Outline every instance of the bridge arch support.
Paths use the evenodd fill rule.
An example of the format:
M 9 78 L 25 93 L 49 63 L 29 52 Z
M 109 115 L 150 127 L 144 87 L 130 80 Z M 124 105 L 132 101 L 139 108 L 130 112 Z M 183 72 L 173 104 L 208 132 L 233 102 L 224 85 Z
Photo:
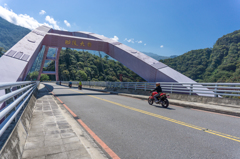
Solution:
M 67 47 L 86 50 L 92 50 L 104 52 L 110 56 L 117 60 L 147 81 L 150 82 L 163 82 L 196 83 L 193 80 L 162 63 L 136 50 L 121 43 L 97 34 L 86 32 L 71 32 L 65 31 L 55 30 L 46 26 L 41 26 L 32 31 L 23 38 L 3 55 L 0 59 L 0 75 L 4 78 L 0 78 L 0 82 L 8 82 L 23 81 L 26 77 L 43 46 L 45 46 L 45 50 L 41 67 L 38 78 L 39 80 L 42 73 L 51 74 L 56 74 L 56 80 L 58 80 L 58 64 L 60 51 L 62 47 Z M 49 47 L 53 47 L 57 48 L 57 57 L 50 59 L 55 61 L 55 71 L 51 72 L 44 72 L 42 69 L 45 60 L 50 60 L 47 56 L 47 51 Z

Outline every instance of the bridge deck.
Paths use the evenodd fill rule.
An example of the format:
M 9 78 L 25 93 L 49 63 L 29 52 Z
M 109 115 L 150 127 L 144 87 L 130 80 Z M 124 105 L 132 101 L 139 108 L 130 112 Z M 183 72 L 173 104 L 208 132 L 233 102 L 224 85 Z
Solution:
M 185 108 L 173 105 L 170 100 L 170 105 L 168 109 L 164 109 L 155 104 L 151 106 L 146 101 L 119 95 L 96 91 L 87 89 L 79 90 L 75 86 L 71 88 L 65 85 L 57 85 L 53 83 L 46 83 L 49 89 L 77 116 L 115 153 L 121 158 L 208 158 L 237 158 L 240 156 L 239 145 L 239 117 L 204 111 L 200 111 L 196 109 Z

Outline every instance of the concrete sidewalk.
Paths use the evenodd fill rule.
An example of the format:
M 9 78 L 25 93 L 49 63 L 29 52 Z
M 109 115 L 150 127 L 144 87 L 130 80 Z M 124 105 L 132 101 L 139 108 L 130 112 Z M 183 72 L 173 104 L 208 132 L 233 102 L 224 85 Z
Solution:
M 240 116 L 240 106 L 228 106 L 213 104 L 207 104 L 194 102 L 184 101 L 172 99 L 168 99 L 170 103 L 170 107 L 172 105 L 176 105 L 186 107 L 198 109 L 210 111 L 215 112 L 226 114 L 237 116 Z M 111 93 L 120 95 L 125 96 L 132 97 L 144 100 L 148 100 L 148 97 L 150 96 L 143 95 L 139 95 L 123 93 L 113 92 L 109 92 Z M 171 98 L 171 95 L 170 96 Z
M 63 106 L 57 104 L 52 95 L 48 91 L 41 83 L 38 94 L 38 98 L 35 105 L 32 118 L 31 120 L 29 133 L 27 138 L 22 156 L 23 159 L 56 159 L 90 159 L 94 158 L 99 159 L 105 159 L 107 158 L 101 150 L 91 143 L 90 138 L 86 136 L 87 134 L 76 121 L 67 111 Z

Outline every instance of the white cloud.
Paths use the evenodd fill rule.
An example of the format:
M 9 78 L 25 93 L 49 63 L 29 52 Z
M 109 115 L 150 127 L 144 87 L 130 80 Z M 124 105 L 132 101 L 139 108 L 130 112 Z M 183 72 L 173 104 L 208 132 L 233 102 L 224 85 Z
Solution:
M 59 26 L 57 24 L 57 20 L 56 22 L 53 17 L 52 19 L 48 14 L 45 19 L 45 20 L 54 26 L 54 29 L 61 30 Z
M 129 42 L 134 43 L 134 39 L 132 38 L 133 39 L 129 39 L 125 38 L 125 40 L 123 40 Z
M 134 41 L 134 39 L 133 38 L 129 39 L 125 38 L 124 42 L 125 41 L 126 41 L 130 43 L 136 43 L 134 42 L 139 43 L 144 43 L 140 40 L 141 41 Z
M 148 45 L 146 44 L 145 42 L 144 46 Z
M 117 41 L 120 39 L 116 36 L 115 35 L 112 39 L 111 37 L 112 40 Z
M 56 20 L 55 22 L 54 19 L 49 17 L 49 16 L 46 17 L 46 21 L 50 22 L 49 23 L 43 22 L 45 23 L 39 23 L 37 20 L 30 16 L 26 14 L 17 14 L 15 13 L 11 10 L 7 8 L 7 4 L 4 4 L 4 7 L 0 6 L 0 17 L 1 17 L 9 22 L 14 24 L 17 25 L 27 28 L 31 30 L 35 29 L 40 26 L 43 25 L 45 25 L 52 28 L 56 29 L 60 29 L 59 25 L 58 27 Z M 62 30 L 64 29 L 62 28 L 61 28 Z
M 66 20 L 64 20 L 64 24 L 65 23 L 67 27 L 71 27 L 70 23 Z
M 40 15 L 44 15 L 46 12 L 43 10 L 42 9 L 39 13 Z
M 17 14 L 7 8 L 7 4 L 4 4 L 5 7 L 0 6 L 0 17 L 1 17 L 9 22 L 14 24 L 17 25 L 27 28 L 31 29 L 31 30 L 36 28 L 42 25 L 38 21 L 26 14 Z
M 165 46 L 162 45 L 159 47 L 163 48 Z

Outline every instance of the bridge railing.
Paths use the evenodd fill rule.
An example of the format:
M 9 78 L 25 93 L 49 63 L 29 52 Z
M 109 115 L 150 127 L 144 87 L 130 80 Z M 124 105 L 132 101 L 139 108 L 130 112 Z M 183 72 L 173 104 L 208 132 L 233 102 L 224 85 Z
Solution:
M 35 82 L 28 81 L 24 82 L 4 83 L 0 83 L 0 90 L 5 90 L 6 94 L 1 96 L 0 97 L 0 107 L 4 102 L 5 107 L 0 110 L 0 138 L 2 135 L 8 127 L 12 122 L 14 119 L 16 123 L 17 121 L 17 116 L 20 111 L 25 105 L 25 104 L 30 98 L 33 92 L 36 88 L 38 86 L 39 82 Z
M 203 96 L 221 97 L 222 96 L 235 96 L 240 97 L 240 83 L 179 83 L 163 82 L 159 82 L 161 85 L 163 92 L 172 93 L 181 93 L 191 95 L 195 95 L 197 94 Z M 83 81 L 82 84 L 85 85 L 94 86 L 98 86 L 110 88 L 129 89 L 139 90 L 143 90 L 148 91 L 153 90 L 156 86 L 156 82 L 107 82 L 87 81 Z
M 233 96 L 240 97 L 240 83 L 189 83 L 163 82 L 159 82 L 161 85 L 163 92 L 170 93 L 178 93 L 192 95 L 208 96 L 213 97 L 222 97 Z M 93 86 L 105 87 L 110 88 L 128 89 L 141 90 L 148 91 L 153 90 L 156 86 L 156 82 L 114 82 L 94 81 L 82 81 L 82 85 Z M 73 84 L 78 85 L 79 81 L 72 81 Z M 60 81 L 63 83 L 67 84 L 70 82 L 68 81 Z M 59 84 L 59 80 L 57 83 Z

